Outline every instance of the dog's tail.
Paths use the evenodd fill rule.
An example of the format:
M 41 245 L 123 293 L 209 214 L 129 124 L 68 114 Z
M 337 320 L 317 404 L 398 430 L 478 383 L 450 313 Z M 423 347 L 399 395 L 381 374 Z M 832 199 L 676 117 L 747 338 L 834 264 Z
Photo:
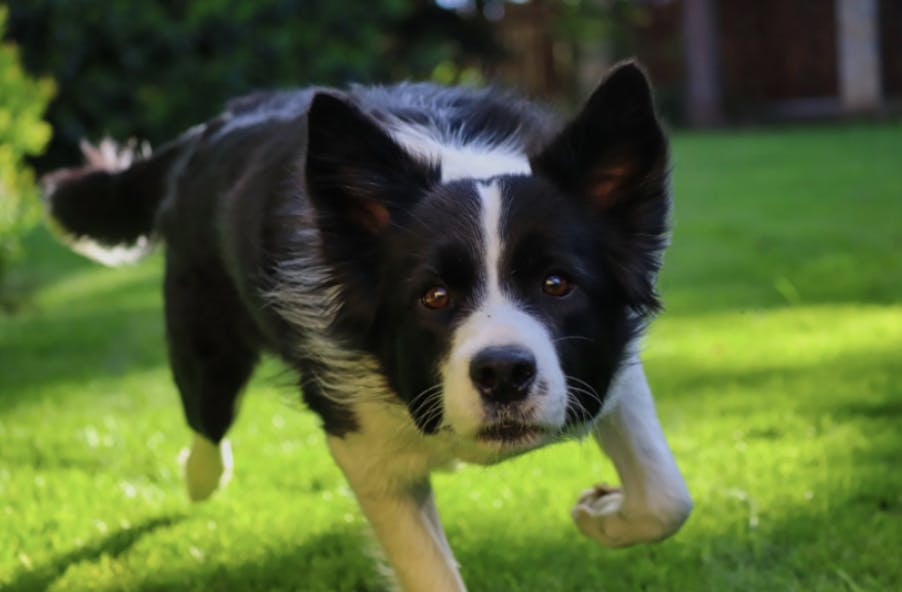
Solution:
M 60 169 L 42 178 L 45 202 L 51 216 L 59 223 L 68 242 L 73 250 L 107 265 L 117 265 L 135 261 L 149 251 L 159 207 L 173 182 L 173 170 L 181 161 L 186 147 L 183 141 L 177 141 L 165 146 L 151 154 L 149 147 L 134 142 L 121 146 L 106 138 L 97 147 L 82 141 L 81 147 L 86 163 L 80 167 Z

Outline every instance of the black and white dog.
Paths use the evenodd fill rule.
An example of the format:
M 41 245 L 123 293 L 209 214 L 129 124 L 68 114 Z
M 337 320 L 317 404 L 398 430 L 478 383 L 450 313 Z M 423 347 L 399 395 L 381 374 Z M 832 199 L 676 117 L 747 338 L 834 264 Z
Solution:
M 329 449 L 350 483 L 403 589 L 430 592 L 465 589 L 434 505 L 429 472 L 457 459 L 487 465 L 564 438 L 591 433 L 616 464 L 623 487 L 597 486 L 584 492 L 571 513 L 581 532 L 610 547 L 653 541 L 675 533 L 689 514 L 692 502 L 663 436 L 634 343 L 658 304 L 653 282 L 667 241 L 669 152 L 645 75 L 634 63 L 614 68 L 575 117 L 562 125 L 544 109 L 507 93 L 421 84 L 261 93 L 233 101 L 222 115 L 143 158 L 108 149 L 87 149 L 88 165 L 48 177 L 48 207 L 76 246 L 143 249 L 156 237 L 166 242 L 165 311 L 170 361 L 194 441 L 185 463 L 190 498 L 208 498 L 229 472 L 232 457 L 225 436 L 236 413 L 236 400 L 263 351 L 275 352 L 298 372 L 305 402 L 321 417 Z

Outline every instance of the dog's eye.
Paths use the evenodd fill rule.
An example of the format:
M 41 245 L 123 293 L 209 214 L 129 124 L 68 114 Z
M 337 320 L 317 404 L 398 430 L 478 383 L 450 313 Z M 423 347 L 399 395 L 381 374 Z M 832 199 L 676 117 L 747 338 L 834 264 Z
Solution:
M 421 301 L 424 306 L 430 309 L 437 310 L 446 308 L 450 302 L 450 297 L 447 288 L 440 286 L 435 286 L 426 291 L 421 298 Z
M 550 296 L 561 297 L 568 295 L 574 288 L 573 284 L 565 277 L 559 274 L 550 274 L 544 279 L 543 286 L 543 291 Z

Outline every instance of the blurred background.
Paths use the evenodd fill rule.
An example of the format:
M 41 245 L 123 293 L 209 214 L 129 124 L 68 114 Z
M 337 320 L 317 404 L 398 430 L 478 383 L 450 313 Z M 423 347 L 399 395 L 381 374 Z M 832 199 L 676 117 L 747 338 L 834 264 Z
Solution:
M 45 115 L 55 132 L 38 167 L 71 161 L 78 139 L 108 133 L 116 137 L 138 136 L 157 143 L 214 114 L 226 99 L 260 88 L 428 79 L 443 83 L 501 83 L 542 99 L 572 105 L 591 91 L 612 62 L 636 55 L 653 76 L 662 110 L 672 123 L 699 126 L 834 117 L 891 110 L 902 100 L 902 3 L 898 0 L 474 0 L 262 0 L 159 0 L 146 2 L 71 0 L 20 0 L 9 4 L 4 40 L 19 47 L 21 63 L 30 76 L 52 80 L 56 90 Z

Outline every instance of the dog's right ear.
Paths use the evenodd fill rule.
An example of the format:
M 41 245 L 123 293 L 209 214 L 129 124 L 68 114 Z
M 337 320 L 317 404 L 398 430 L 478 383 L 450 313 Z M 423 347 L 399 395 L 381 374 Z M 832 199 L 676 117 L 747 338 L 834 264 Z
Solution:
M 434 167 L 418 162 L 402 149 L 378 123 L 348 100 L 327 92 L 320 92 L 314 96 L 308 114 L 308 138 L 305 176 L 309 197 L 317 213 L 317 221 L 324 233 L 359 238 L 377 235 L 388 226 L 392 218 L 410 207 L 439 176 Z
M 625 62 L 612 69 L 579 112 L 544 150 L 531 159 L 533 171 L 546 177 L 586 207 L 589 213 L 606 222 L 607 253 L 613 273 L 619 280 L 635 310 L 653 310 L 659 307 L 654 288 L 654 276 L 660 265 L 660 255 L 666 245 L 669 207 L 669 161 L 667 140 L 657 118 L 651 88 L 645 73 L 635 62 Z

